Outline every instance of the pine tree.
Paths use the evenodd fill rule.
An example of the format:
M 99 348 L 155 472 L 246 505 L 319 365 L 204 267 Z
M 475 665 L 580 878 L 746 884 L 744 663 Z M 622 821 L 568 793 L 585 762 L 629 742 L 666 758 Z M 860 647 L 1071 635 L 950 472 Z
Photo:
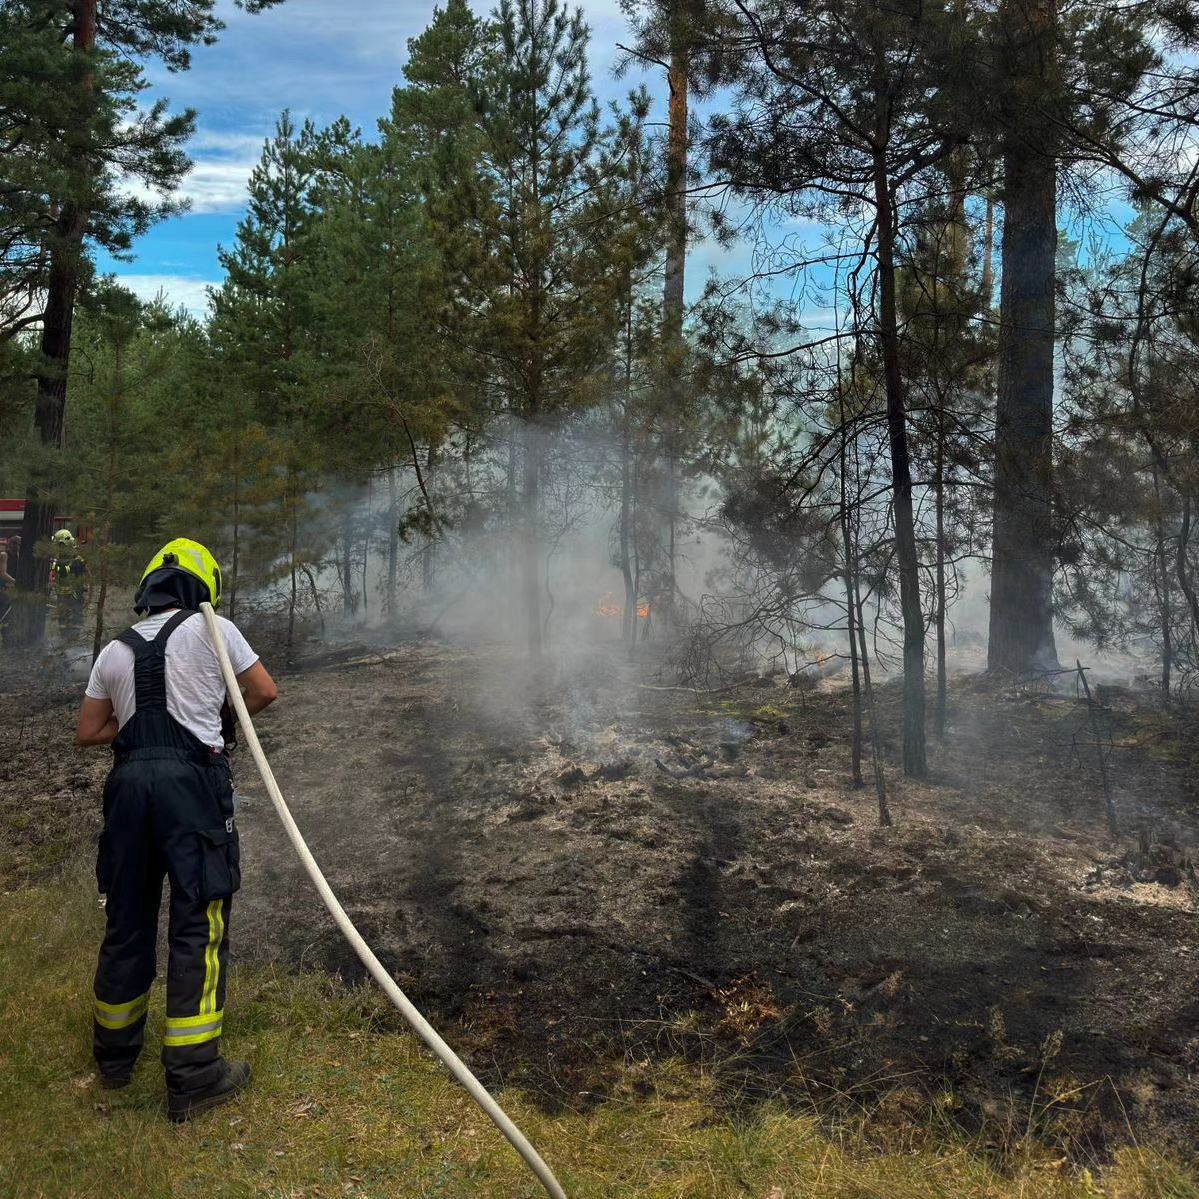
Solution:
M 179 489 L 163 487 L 163 478 L 191 480 L 205 442 L 188 438 L 189 453 L 178 462 L 179 440 L 188 436 L 174 419 L 177 412 L 189 412 L 205 367 L 205 341 L 201 327 L 193 319 L 169 313 L 161 303 L 141 304 L 129 291 L 105 282 L 79 307 L 76 339 L 83 352 L 76 356 L 71 379 L 72 397 L 63 499 L 64 506 L 91 535 L 85 550 L 96 604 L 93 653 L 98 653 L 106 637 L 107 602 L 111 589 L 128 585 L 181 514 L 177 508 Z M 162 438 L 161 429 L 168 423 L 175 429 L 172 438 Z
M 530 655 L 536 660 L 542 649 L 541 582 L 542 575 L 541 496 L 547 443 L 565 414 L 587 399 L 586 383 L 610 344 L 611 314 L 600 302 L 612 283 L 604 244 L 609 225 L 594 212 L 588 178 L 601 143 L 600 116 L 590 87 L 586 53 L 588 33 L 580 13 L 568 14 L 556 0 L 503 0 L 495 19 L 499 53 L 480 85 L 481 172 L 449 189 L 433 220 L 449 283 L 449 324 L 459 330 L 477 359 L 488 363 L 487 384 L 519 426 L 520 481 L 519 491 L 522 592 Z
M 967 38 L 968 16 L 949 3 L 899 5 L 817 3 L 800 8 L 772 1 L 745 9 L 745 33 L 753 50 L 740 64 L 734 115 L 716 119 L 709 150 L 717 173 L 730 177 L 736 190 L 756 201 L 833 220 L 846 218 L 856 205 L 871 212 L 863 246 L 873 262 L 874 299 L 860 326 L 872 336 L 886 397 L 895 551 L 904 634 L 904 770 L 915 778 L 926 774 L 924 662 L 925 632 L 915 520 L 908 387 L 902 368 L 902 339 L 898 316 L 897 283 L 906 208 L 912 190 L 965 142 L 970 132 L 954 100 L 964 72 L 959 48 Z
M 1057 667 L 1052 618 L 1053 537 L 1052 515 L 1055 270 L 1057 243 L 1056 198 L 1056 132 L 1051 108 L 1060 101 L 1055 0 L 1010 0 L 1001 8 L 999 26 L 1004 67 L 1019 84 L 1017 111 L 1009 117 L 1003 145 L 1004 205 L 994 488 L 994 523 L 988 664 L 990 669 L 1017 672 Z
M 250 178 L 248 214 L 239 226 L 234 248 L 220 252 L 227 279 L 213 298 L 213 334 L 219 355 L 252 398 L 252 416 L 270 430 L 283 456 L 280 466 L 275 519 L 283 531 L 283 553 L 276 569 L 287 582 L 288 645 L 294 644 L 302 576 L 306 576 L 308 564 L 319 556 L 319 547 L 310 541 L 309 497 L 318 485 L 324 465 L 317 442 L 310 441 L 311 393 L 305 386 L 305 362 L 312 323 L 312 277 L 308 270 L 306 235 L 312 218 L 309 194 L 314 175 L 315 130 L 308 122 L 298 131 L 285 111 Z
M 1122 162 L 1121 151 L 1137 140 L 1125 107 L 1145 77 L 1152 94 L 1150 109 L 1161 100 L 1158 74 L 1149 70 L 1156 58 L 1143 27 L 1153 6 L 1061 3 L 1056 0 L 1003 0 L 992 31 L 994 126 L 1002 159 L 1004 209 L 996 419 L 989 668 L 1018 674 L 1056 667 L 1053 592 L 1055 546 L 1059 533 L 1054 516 L 1054 403 L 1059 179 L 1078 160 L 1101 154 L 1108 164 Z
M 130 194 L 127 181 L 134 178 L 167 198 L 189 165 L 182 149 L 195 124 L 192 111 L 170 116 L 163 100 L 146 108 L 138 102 L 147 85 L 140 61 L 153 55 L 174 71 L 188 68 L 190 47 L 213 41 L 221 26 L 213 14 L 214 0 L 114 0 L 101 10 L 97 0 L 12 0 L 0 16 L 0 134 L 8 162 L 16 164 L 14 188 L 6 188 L 0 218 L 5 248 L 0 311 L 5 339 L 36 324 L 41 329 L 34 422 L 49 458 L 28 484 L 22 537 L 31 550 L 22 557 L 22 588 L 35 594 L 45 588 L 45 560 L 37 548 L 51 528 L 56 460 L 63 450 L 72 327 L 76 299 L 89 278 L 91 245 L 122 253 L 149 224 L 173 210 L 168 198 L 156 204 Z M 33 601 L 23 606 L 22 638 L 35 641 L 44 629 L 45 605 Z M 274 0 L 251 0 L 244 6 L 258 10 Z

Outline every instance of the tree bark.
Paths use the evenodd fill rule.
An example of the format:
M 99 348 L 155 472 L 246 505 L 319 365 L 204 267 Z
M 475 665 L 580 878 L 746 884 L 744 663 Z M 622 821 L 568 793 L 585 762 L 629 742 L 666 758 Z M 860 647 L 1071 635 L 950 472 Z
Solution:
M 936 600 L 937 684 L 934 713 L 934 732 L 939 741 L 945 737 L 947 700 L 946 625 L 947 602 L 946 587 L 945 478 L 945 448 L 946 436 L 944 411 L 942 407 L 937 414 L 937 434 L 935 480 L 936 534 Z
M 422 589 L 426 595 L 430 594 L 434 588 L 436 539 L 438 534 L 438 529 L 435 523 L 428 531 L 422 550 Z M 438 463 L 438 457 L 436 447 L 431 444 L 428 449 L 426 457 L 426 475 L 431 477 L 434 469 Z
M 1190 571 L 1188 557 L 1192 518 L 1192 503 L 1189 496 L 1185 496 L 1183 502 L 1182 518 L 1179 533 L 1175 566 L 1180 587 L 1187 602 L 1191 618 L 1191 641 L 1193 647 L 1199 640 L 1199 595 L 1196 591 Z
M 1040 137 L 1035 113 L 1026 113 L 1006 134 L 1004 150 L 1004 220 L 994 474 L 994 515 L 988 668 L 1021 674 L 1058 668 L 1052 620 L 1054 541 L 1052 514 L 1056 221 L 1056 166 L 1048 135 Z M 1055 11 L 1053 0 L 1011 0 L 1006 7 L 1011 20 L 1018 22 L 1015 67 L 1021 78 L 1047 95 L 1053 85 Z
M 348 503 L 341 518 L 341 576 L 343 597 L 343 617 L 349 617 L 354 614 L 356 607 L 353 585 L 352 539 L 352 521 Z
M 79 194 L 65 198 L 55 224 L 50 250 L 47 290 L 42 324 L 41 363 L 38 371 L 35 421 L 41 444 L 57 454 L 63 450 L 73 317 L 80 276 L 84 239 L 92 215 L 82 200 L 94 167 L 82 150 L 74 165 Z M 24 550 L 18 562 L 17 584 L 24 597 L 15 607 L 10 635 L 16 644 L 32 645 L 41 641 L 45 631 L 47 594 L 49 585 L 49 559 L 38 551 L 52 532 L 56 491 L 53 467 L 46 475 L 40 470 L 32 472 L 27 486 L 21 533 Z M 76 0 L 71 36 L 73 52 L 88 60 L 95 50 L 97 27 L 97 0 Z M 76 118 L 82 125 L 89 120 L 96 79 L 89 63 L 80 71 L 78 84 L 79 102 Z
M 297 483 L 294 472 L 289 467 L 288 500 L 290 506 L 289 519 L 289 567 L 290 583 L 288 615 L 287 648 L 289 659 L 293 651 L 297 608 L 298 604 L 297 556 L 298 542 L 298 506 Z
M 847 469 L 847 419 L 842 401 L 840 416 L 840 508 L 839 513 L 844 555 L 844 582 L 846 598 L 847 630 L 851 667 L 853 714 L 851 749 L 851 782 L 856 789 L 864 785 L 862 770 L 863 727 L 862 714 L 862 693 L 856 630 L 856 610 L 854 581 L 857 570 L 857 563 L 854 555 L 849 520 Z
M 852 601 L 855 611 L 863 689 L 870 728 L 872 763 L 880 825 L 889 828 L 893 823 L 887 797 L 885 776 L 882 763 L 879 728 L 869 660 L 869 649 L 866 637 L 860 573 L 855 570 L 851 576 L 853 591 Z M 858 532 L 855 528 L 853 561 L 856 565 L 861 559 Z M 855 478 L 859 474 L 855 468 Z
M 1160 474 L 1158 466 L 1154 464 L 1152 472 L 1155 502 L 1155 523 L 1156 543 L 1154 560 L 1155 584 L 1158 591 L 1159 614 L 1162 642 L 1161 687 L 1165 704 L 1169 704 L 1171 693 L 1173 652 L 1172 639 L 1173 635 L 1172 624 L 1173 618 L 1170 575 L 1167 560 L 1165 523 L 1163 515 Z
M 907 776 L 919 779 L 927 774 L 925 726 L 925 682 L 924 677 L 925 631 L 921 600 L 918 556 L 914 522 L 913 495 L 907 427 L 906 391 L 901 371 L 896 298 L 895 241 L 893 197 L 888 176 L 885 143 L 880 139 L 874 154 L 874 193 L 877 223 L 880 337 L 887 408 L 887 421 L 893 493 L 896 555 L 899 570 L 901 607 L 904 637 L 903 769 Z
M 633 352 L 632 331 L 633 298 L 630 294 L 625 314 L 625 374 L 624 400 L 621 415 L 620 453 L 621 457 L 621 493 L 619 523 L 619 556 L 625 594 L 622 621 L 622 644 L 628 644 L 636 626 L 637 614 L 637 597 L 633 576 L 630 548 L 632 501 L 632 477 L 633 473 L 631 455 L 632 387 Z
M 994 252 L 995 206 L 993 197 L 987 196 L 986 207 L 981 286 L 982 307 L 984 316 L 993 310 L 994 277 Z
M 531 421 L 526 421 L 524 429 L 524 471 L 522 492 L 524 557 L 523 572 L 523 585 L 527 627 L 529 657 L 534 663 L 540 660 L 543 647 L 543 629 L 541 615 L 541 574 L 540 483 L 541 461 L 541 434 Z
M 668 17 L 671 30 L 671 53 L 668 75 L 669 92 L 666 179 L 668 225 L 663 300 L 663 341 L 667 383 L 664 428 L 667 474 L 668 559 L 667 564 L 667 617 L 673 613 L 676 593 L 676 552 L 679 501 L 678 446 L 683 394 L 680 379 L 684 349 L 683 329 L 686 255 L 687 251 L 687 197 L 689 78 L 690 57 L 681 0 L 673 0 Z
M 398 491 L 396 477 L 396 469 L 393 465 L 388 471 L 388 517 L 389 523 L 387 569 L 387 619 L 394 623 L 396 615 L 397 595 L 399 538 L 398 533 Z

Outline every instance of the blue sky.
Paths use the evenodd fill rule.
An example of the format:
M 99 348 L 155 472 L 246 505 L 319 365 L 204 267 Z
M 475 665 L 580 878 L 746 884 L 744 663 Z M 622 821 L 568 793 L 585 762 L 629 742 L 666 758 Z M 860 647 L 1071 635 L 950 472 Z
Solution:
M 135 261 L 122 264 L 103 257 L 99 265 L 146 299 L 163 291 L 171 302 L 201 313 L 204 308 L 204 288 L 220 280 L 217 246 L 231 244 L 244 206 L 245 182 L 280 112 L 288 107 L 299 121 L 307 117 L 322 126 L 343 113 L 372 137 L 377 119 L 388 111 L 392 87 L 401 82 L 408 39 L 420 33 L 431 20 L 434 4 L 428 0 L 290 0 L 258 16 L 247 16 L 227 0 L 220 0 L 218 8 L 228 27 L 216 45 L 195 51 L 191 71 L 173 75 L 155 65 L 149 72 L 154 97 L 167 97 L 173 109 L 192 107 L 198 111 L 198 132 L 189 149 L 195 164 L 181 191 L 193 205 L 189 213 L 160 224 L 135 244 Z M 584 0 L 584 14 L 592 30 L 591 64 L 597 92 L 603 100 L 623 96 L 641 77 L 614 78 L 612 68 L 618 56 L 617 43 L 629 37 L 617 0 Z M 690 278 L 697 291 L 720 253 L 715 246 L 698 249 Z M 661 93 L 665 82 L 650 77 L 646 85 Z M 476 0 L 475 11 L 484 12 L 482 0 Z

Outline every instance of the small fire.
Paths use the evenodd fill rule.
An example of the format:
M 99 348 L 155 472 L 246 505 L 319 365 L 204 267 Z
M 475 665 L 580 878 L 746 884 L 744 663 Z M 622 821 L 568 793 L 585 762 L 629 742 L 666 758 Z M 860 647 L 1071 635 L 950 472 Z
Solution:
M 599 602 L 596 609 L 596 616 L 623 618 L 624 610 L 623 605 L 617 603 L 611 593 L 607 593 Z M 637 616 L 642 619 L 648 619 L 651 610 L 647 601 L 637 607 Z

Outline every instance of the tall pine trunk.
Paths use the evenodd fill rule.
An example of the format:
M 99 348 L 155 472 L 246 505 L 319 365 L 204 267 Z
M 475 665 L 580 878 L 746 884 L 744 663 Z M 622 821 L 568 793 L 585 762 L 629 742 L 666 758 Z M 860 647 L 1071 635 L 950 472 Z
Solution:
M 84 238 L 92 215 L 82 201 L 94 168 L 82 152 L 73 166 L 78 194 L 64 198 L 54 224 L 49 254 L 49 267 L 41 340 L 41 364 L 38 370 L 35 421 L 41 444 L 59 454 L 63 448 L 74 307 L 82 270 Z M 52 532 L 57 480 L 35 471 L 28 481 L 21 533 L 24 550 L 17 563 L 17 583 L 25 598 L 15 606 L 10 634 L 14 642 L 32 646 L 44 637 L 50 561 L 38 550 Z M 73 52 L 86 60 L 95 52 L 97 25 L 97 0 L 76 0 L 71 36 Z M 95 86 L 94 72 L 89 64 L 82 67 L 78 76 L 76 121 L 83 124 L 90 120 Z
M 856 627 L 856 610 L 854 580 L 858 568 L 853 552 L 848 499 L 847 460 L 848 425 L 843 399 L 840 406 L 840 446 L 839 459 L 840 493 L 839 520 L 842 536 L 844 560 L 844 582 L 846 598 L 847 630 L 851 669 L 853 715 L 851 749 L 851 782 L 858 789 L 864 785 L 862 770 L 863 727 L 862 714 L 862 693 Z
M 398 563 L 399 544 L 398 525 L 399 520 L 398 491 L 396 476 L 396 469 L 393 465 L 388 471 L 388 519 L 389 523 L 386 591 L 388 620 L 394 623 L 397 603 Z
M 631 451 L 633 345 L 633 297 L 630 290 L 625 315 L 625 359 L 624 398 L 621 416 L 620 449 L 621 473 L 621 490 L 619 524 L 619 560 L 624 586 L 624 601 L 622 623 L 622 644 L 628 644 L 636 627 L 637 615 L 637 596 L 633 575 L 630 545 L 633 492 L 633 468 Z
M 421 554 L 422 564 L 422 589 L 426 595 L 432 592 L 435 580 L 436 527 L 431 527 L 425 539 Z M 428 449 L 426 459 L 426 474 L 430 478 L 434 469 L 438 463 L 438 456 L 436 446 L 431 444 Z
M 1014 120 L 1004 143 L 1004 220 L 994 474 L 994 513 L 988 666 L 992 670 L 1021 674 L 1058 667 L 1051 612 L 1054 544 L 1052 513 L 1056 212 L 1056 166 L 1046 119 L 1024 110 L 1018 125 Z M 1047 99 L 1054 85 L 1055 0 L 1012 0 L 1005 7 L 1010 21 L 1017 22 L 1013 34 L 1015 75 Z
M 1173 619 L 1170 575 L 1167 560 L 1166 542 L 1167 538 L 1163 513 L 1159 469 L 1155 463 L 1153 470 L 1155 527 L 1156 541 L 1154 560 L 1155 583 L 1158 593 L 1159 615 L 1162 641 L 1161 686 L 1164 702 L 1168 705 L 1170 701 L 1173 654 Z
M 298 540 L 298 486 L 294 469 L 289 467 L 288 489 L 287 493 L 290 510 L 287 514 L 289 533 L 288 549 L 290 586 L 288 609 L 287 648 L 289 660 L 293 652 L 297 609 L 298 605 L 298 564 L 297 560 Z
M 104 544 L 100 559 L 99 583 L 94 628 L 92 660 L 94 664 L 103 647 L 104 620 L 109 580 L 109 563 L 108 556 L 111 545 L 111 524 L 103 529 Z
M 934 713 L 934 732 L 939 741 L 944 739 L 946 727 L 947 693 L 946 628 L 947 605 L 946 582 L 945 477 L 946 437 L 944 408 L 940 407 L 937 414 L 937 430 L 935 480 L 936 556 L 935 580 L 936 596 L 937 684 Z
M 885 127 L 885 93 L 880 91 L 879 139 L 874 156 L 874 194 L 876 211 L 879 289 L 879 318 L 892 482 L 896 557 L 899 571 L 901 610 L 904 636 L 903 729 L 903 769 L 907 776 L 921 779 L 927 772 L 925 725 L 925 630 L 921 599 L 908 434 L 906 390 L 901 371 L 896 298 L 895 215 L 882 131 Z
M 982 274 L 980 287 L 982 300 L 982 308 L 984 315 L 990 313 L 993 308 L 994 278 L 994 244 L 995 222 L 995 205 L 993 197 L 987 196 L 984 232 Z
M 529 419 L 524 426 L 524 453 L 522 499 L 523 517 L 523 585 L 529 656 L 533 662 L 541 660 L 543 633 L 541 614 L 541 548 L 540 503 L 541 438 L 538 430 Z
M 683 394 L 680 379 L 684 354 L 683 326 L 687 232 L 686 198 L 687 194 L 689 86 L 689 55 L 680 0 L 672 0 L 669 18 L 671 30 L 671 53 L 668 75 L 669 92 L 666 178 L 668 222 L 663 300 L 663 340 L 667 378 L 664 436 L 667 474 L 666 506 L 668 541 L 666 613 L 670 619 L 673 615 L 677 590 L 676 574 L 677 532 L 679 513 L 679 441 Z
M 348 504 L 341 517 L 341 575 L 343 598 L 343 617 L 351 617 L 356 609 L 355 595 L 353 588 L 353 567 L 352 556 L 353 534 L 351 513 Z

